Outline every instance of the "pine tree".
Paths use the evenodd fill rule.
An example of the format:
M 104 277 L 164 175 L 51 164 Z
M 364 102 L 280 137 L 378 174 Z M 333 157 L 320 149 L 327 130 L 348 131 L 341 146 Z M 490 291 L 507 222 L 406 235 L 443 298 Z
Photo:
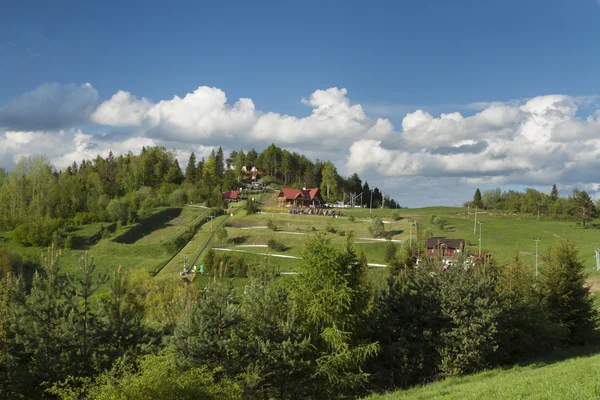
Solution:
M 187 183 L 194 184 L 197 182 L 197 178 L 196 159 L 195 154 L 196 153 L 192 152 L 188 161 L 188 164 L 186 168 L 185 176 L 185 180 Z
M 407 269 L 388 279 L 386 287 L 377 298 L 374 315 L 370 323 L 373 340 L 377 340 L 381 345 L 381 350 L 376 358 L 369 361 L 366 369 L 371 375 L 370 383 L 379 390 L 388 390 L 407 387 L 427 381 L 437 374 L 440 362 L 441 334 L 446 325 L 440 307 L 439 290 L 435 281 L 435 275 L 424 265 L 421 270 Z
M 64 379 L 70 375 L 76 376 L 79 372 L 79 359 L 80 339 L 73 328 L 77 323 L 77 316 L 74 311 L 73 296 L 67 279 L 60 272 L 58 264 L 58 255 L 52 247 L 43 259 L 44 276 L 36 272 L 33 278 L 31 291 L 28 295 L 22 291 L 16 291 L 14 296 L 15 302 L 12 315 L 11 331 L 17 346 L 23 351 L 15 355 L 19 363 L 24 363 L 27 367 L 26 371 L 22 371 L 18 379 L 23 391 L 40 390 L 39 385 L 43 382 L 56 382 Z
M 560 324 L 567 330 L 566 342 L 572 344 L 581 344 L 591 341 L 595 336 L 597 325 L 598 313 L 593 304 L 593 299 L 586 282 L 585 268 L 579 257 L 579 251 L 572 239 L 562 237 L 558 242 L 555 247 L 549 250 L 545 258 L 547 269 L 542 281 L 542 291 L 544 303 L 551 316 L 552 321 Z
M 227 266 L 221 263 L 218 271 L 215 271 L 214 280 L 210 282 L 203 294 L 195 299 L 191 297 L 185 312 L 176 326 L 171 342 L 173 347 L 182 357 L 182 363 L 192 367 L 206 366 L 210 368 L 215 368 L 219 367 L 232 368 L 227 355 L 227 350 L 230 345 L 234 329 L 240 318 L 239 307 L 234 300 L 234 290 L 232 280 L 226 279 L 227 273 Z
M 223 151 L 221 147 L 219 147 L 217 152 L 216 155 L 216 165 L 215 172 L 217 177 L 222 178 L 223 178 L 224 174 L 224 156 Z
M 558 190 L 556 184 L 553 184 L 551 192 L 550 197 L 551 202 L 556 202 L 556 199 L 557 201 L 559 195 Z
M 471 205 L 473 207 L 478 207 L 479 209 L 483 209 L 484 205 L 482 200 L 482 196 L 479 188 L 477 188 L 474 195 L 473 201 Z
M 354 331 L 358 320 L 355 316 L 364 314 L 368 305 L 356 299 L 356 280 L 350 278 L 356 274 L 351 273 L 353 266 L 359 262 L 353 250 L 350 236 L 344 250 L 339 251 L 334 248 L 324 234 L 317 234 L 303 249 L 302 273 L 298 277 L 294 289 L 293 297 L 297 303 L 297 310 L 301 313 L 300 318 L 304 323 L 305 333 L 313 338 L 317 360 L 316 377 L 325 380 L 334 394 L 352 393 L 366 381 L 366 376 L 361 367 L 365 361 L 377 354 L 379 347 L 377 343 L 361 339 Z
M 133 295 L 130 281 L 127 274 L 123 272 L 120 265 L 113 275 L 110 285 L 110 293 L 98 296 L 98 307 L 97 318 L 99 322 L 98 342 L 98 362 L 100 370 L 110 367 L 115 360 L 126 355 L 139 355 L 141 345 L 147 337 L 148 331 L 143 320 L 144 307 L 137 298 Z
M 576 206 L 575 212 L 578 219 L 582 221 L 583 227 L 588 222 L 595 218 L 597 213 L 593 202 L 589 195 L 586 191 L 579 191 L 581 192 L 574 193 L 574 197 Z
M 390 240 L 389 240 L 386 245 L 384 256 L 384 261 L 386 262 L 390 262 L 396 258 L 396 249 L 397 251 L 395 244 Z
M 164 181 L 168 183 L 172 183 L 178 185 L 179 185 L 184 181 L 184 177 L 180 167 L 177 159 L 176 158 L 169 168 L 164 178 Z
M 68 276 L 70 289 L 74 295 L 74 311 L 77 316 L 76 324 L 73 329 L 80 341 L 79 359 L 79 371 L 80 375 L 87 375 L 92 373 L 94 353 L 98 345 L 97 341 L 98 331 L 96 314 L 91 308 L 91 301 L 92 297 L 107 280 L 105 273 L 98 276 L 94 276 L 96 266 L 93 257 L 89 257 L 87 252 L 78 260 L 80 276 Z
M 247 284 L 244 289 L 241 305 L 242 322 L 236 328 L 236 339 L 233 344 L 237 357 L 235 361 L 243 372 L 245 392 L 248 398 L 276 398 L 280 399 L 315 398 L 319 389 L 312 378 L 314 371 L 314 363 L 311 353 L 312 349 L 309 338 L 305 336 L 299 328 L 300 322 L 290 295 L 289 285 L 282 285 L 276 281 L 276 271 L 269 266 L 265 258 L 264 262 L 249 271 Z

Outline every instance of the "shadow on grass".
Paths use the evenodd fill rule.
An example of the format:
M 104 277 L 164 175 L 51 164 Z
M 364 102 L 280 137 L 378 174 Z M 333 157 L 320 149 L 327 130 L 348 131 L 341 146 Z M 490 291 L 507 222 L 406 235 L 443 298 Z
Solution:
M 234 245 L 238 245 L 243 243 L 246 242 L 247 238 L 247 236 L 243 235 L 244 236 L 239 236 L 230 238 L 229 241 L 231 243 Z
M 132 244 L 154 231 L 165 228 L 169 226 L 168 222 L 181 214 L 183 208 L 168 208 L 158 212 L 143 220 L 137 225 L 120 235 L 114 238 L 113 241 L 117 243 L 128 244 Z
M 582 346 L 577 346 L 559 349 L 550 354 L 522 361 L 512 365 L 503 366 L 502 368 L 507 369 L 511 368 L 515 366 L 535 368 L 540 368 L 573 358 L 591 357 L 600 353 L 600 342 L 598 343 Z
M 392 230 L 386 231 L 386 235 L 387 234 L 391 236 L 399 235 L 403 233 L 404 231 L 405 230 L 395 229 L 397 230 Z

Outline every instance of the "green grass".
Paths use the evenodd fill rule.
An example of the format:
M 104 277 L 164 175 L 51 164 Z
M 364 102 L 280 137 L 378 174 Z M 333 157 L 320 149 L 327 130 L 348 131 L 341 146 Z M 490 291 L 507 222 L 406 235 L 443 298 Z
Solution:
M 404 391 L 400 391 L 383 395 L 374 395 L 368 398 L 374 400 L 390 400 L 409 399 L 413 400 L 438 399 L 456 400 L 471 399 L 588 399 L 600 397 L 600 353 L 600 347 L 574 349 L 538 361 L 525 366 L 516 366 L 508 369 L 500 368 L 477 374 L 457 378 L 453 378 Z

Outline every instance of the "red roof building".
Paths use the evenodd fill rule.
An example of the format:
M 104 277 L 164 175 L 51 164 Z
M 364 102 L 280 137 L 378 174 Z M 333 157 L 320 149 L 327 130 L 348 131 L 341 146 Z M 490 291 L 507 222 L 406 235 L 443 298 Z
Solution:
M 224 200 L 231 201 L 238 201 L 240 196 L 240 191 L 238 190 L 231 190 L 233 191 L 223 192 L 222 193 L 222 197 Z
M 318 188 L 302 189 L 282 188 L 279 193 L 277 200 L 279 206 L 298 206 L 303 207 L 316 206 L 320 206 L 322 202 L 322 199 Z

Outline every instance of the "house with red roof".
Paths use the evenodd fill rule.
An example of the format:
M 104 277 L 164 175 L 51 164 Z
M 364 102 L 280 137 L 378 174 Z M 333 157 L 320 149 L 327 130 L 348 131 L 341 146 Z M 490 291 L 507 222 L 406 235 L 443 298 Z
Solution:
M 305 188 L 301 189 L 287 188 L 282 188 L 279 193 L 277 199 L 277 204 L 281 207 L 285 206 L 290 207 L 294 206 L 297 207 L 301 207 L 320 206 L 323 201 L 320 194 L 319 188 Z
M 228 202 L 235 202 L 239 200 L 240 198 L 240 190 L 231 190 L 233 191 L 222 192 L 222 199 L 226 200 Z

